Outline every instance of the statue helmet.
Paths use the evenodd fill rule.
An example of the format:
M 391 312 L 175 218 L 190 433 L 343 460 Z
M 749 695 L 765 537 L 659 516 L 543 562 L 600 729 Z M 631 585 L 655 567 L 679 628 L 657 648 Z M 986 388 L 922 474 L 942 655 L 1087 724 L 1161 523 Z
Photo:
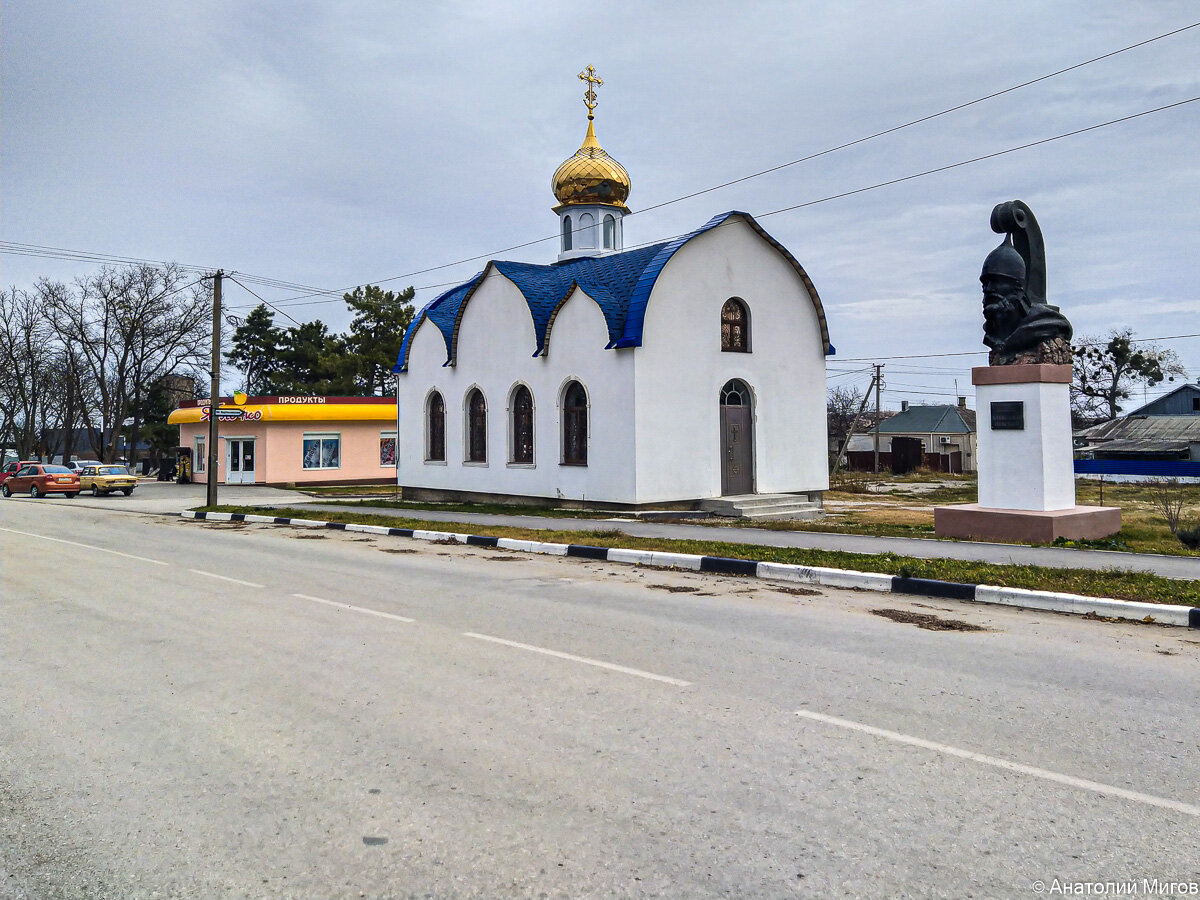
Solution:
M 1019 284 L 1024 285 L 1026 278 L 1026 262 L 1013 245 L 1011 235 L 1006 236 L 1005 240 L 987 256 L 984 262 L 980 278 L 982 282 L 989 276 L 1000 276 L 1010 278 Z

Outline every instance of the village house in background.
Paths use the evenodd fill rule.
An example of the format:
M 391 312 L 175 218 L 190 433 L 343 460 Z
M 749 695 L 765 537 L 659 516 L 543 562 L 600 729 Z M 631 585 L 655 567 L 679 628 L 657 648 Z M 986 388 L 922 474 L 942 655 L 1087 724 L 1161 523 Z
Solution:
M 770 502 L 772 514 L 816 512 L 828 481 L 826 454 L 825 356 L 833 352 L 821 300 L 801 264 L 746 212 L 726 212 L 681 238 L 624 250 L 623 224 L 631 183 L 625 169 L 602 149 L 593 130 L 596 79 L 590 66 L 584 73 L 589 122 L 582 146 L 557 169 L 552 180 L 560 237 L 558 260 L 548 265 L 490 261 L 476 277 L 439 295 L 415 315 L 395 366 L 399 407 L 398 478 L 408 498 L 469 499 L 543 498 L 550 503 L 640 505 L 718 503 L 725 514 L 740 514 Z
M 900 475 L 918 468 L 954 474 L 976 471 L 976 412 L 966 407 L 966 397 L 958 397 L 958 405 L 912 405 L 903 400 L 900 412 L 882 416 L 879 425 L 880 470 Z M 860 421 L 859 427 L 850 440 L 846 455 L 846 467 L 852 470 L 872 471 L 874 467 L 874 427 L 872 422 Z
M 1120 478 L 1200 478 L 1200 386 L 1188 383 L 1119 418 L 1076 432 L 1075 437 L 1076 472 L 1081 475 Z
M 218 484 L 315 485 L 388 483 L 395 481 L 396 403 L 391 397 L 268 396 L 256 397 L 237 396 L 219 401 Z M 209 401 L 186 400 L 169 416 L 169 424 L 180 426 L 180 474 L 193 481 L 206 482 Z

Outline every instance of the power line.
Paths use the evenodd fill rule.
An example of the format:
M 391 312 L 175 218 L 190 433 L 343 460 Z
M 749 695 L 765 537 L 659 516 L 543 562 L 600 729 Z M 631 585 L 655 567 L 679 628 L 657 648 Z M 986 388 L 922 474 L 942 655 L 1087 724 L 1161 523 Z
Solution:
M 757 219 L 765 218 L 856 195 L 974 164 L 1023 150 L 1094 131 L 1179 107 L 1200 100 L 1200 95 L 1190 98 L 1067 132 L 980 156 L 854 189 L 755 215 Z M 489 258 L 495 254 L 485 254 L 456 262 L 429 268 L 376 282 L 381 283 L 454 266 L 464 262 Z M 513 246 L 507 249 L 516 249 L 546 240 L 556 239 L 557 235 Z M 294 298 L 285 298 L 281 304 L 311 296 L 304 295 Z M 652 241 L 636 246 L 646 246 L 660 241 Z M 966 355 L 962 354 L 935 354 L 941 356 Z M 664 240 L 673 240 L 681 235 L 677 235 Z M 891 358 L 911 358 L 907 357 L 886 357 Z M 461 282 L 450 282 L 451 285 Z
M 637 215 L 702 195 L 873 140 L 981 103 L 1198 27 L 1199 21 L 1132 44 L 1023 82 L 833 147 L 707 188 L 661 202 L 629 215 Z M 1112 125 L 1196 101 L 1200 96 L 1085 128 L 930 170 L 760 214 L 760 219 L 953 169 Z M 11 242 L 0 242 L 0 250 L 10 254 L 93 261 L 136 262 L 166 265 L 166 262 Z M 310 292 L 276 302 L 282 304 L 317 296 L 329 296 L 328 300 L 312 301 L 316 303 L 330 302 L 352 288 L 332 290 L 242 272 L 242 278 L 258 285 Z M 380 284 L 482 260 L 558 238 L 558 233 L 452 262 L 367 282 Z M 210 271 L 211 267 L 180 265 L 196 271 Z
M 1200 26 L 1197 22 L 1067 67 L 983 96 L 866 136 L 831 147 L 824 150 L 701 190 L 654 205 L 638 211 L 644 213 L 709 193 L 867 142 L 984 102 L 1086 66 L 1115 56 Z
M 299 327 L 301 323 L 285 312 L 264 299 L 232 275 L 227 275 L 226 277 L 237 284 L 264 304 L 279 314 L 284 316 Z
M 764 218 L 855 195 L 955 169 L 1034 147 L 1093 131 L 1178 107 L 1200 100 L 1200 95 L 1190 98 L 1108 121 L 980 156 L 913 174 L 877 183 L 861 188 L 843 192 L 822 198 L 760 214 L 755 218 Z
M 946 353 L 920 354 L 866 357 L 856 358 L 836 357 L 837 361 L 842 363 L 853 362 L 868 362 L 877 360 L 919 359 L 946 357 L 981 355 L 988 353 L 986 350 Z M 1143 343 L 1194 338 L 1200 338 L 1200 333 L 1185 334 L 1139 338 L 1131 338 L 1130 343 Z M 947 371 L 961 371 L 952 369 Z

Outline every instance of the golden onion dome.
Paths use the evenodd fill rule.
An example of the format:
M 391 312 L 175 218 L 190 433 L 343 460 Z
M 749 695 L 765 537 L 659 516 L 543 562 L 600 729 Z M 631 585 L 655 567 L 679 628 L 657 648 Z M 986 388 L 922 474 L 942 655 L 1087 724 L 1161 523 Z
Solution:
M 624 167 L 601 147 L 596 138 L 591 114 L 585 138 L 579 150 L 559 166 L 552 177 L 552 191 L 562 206 L 600 204 L 616 206 L 628 213 L 624 205 L 631 191 L 630 177 Z

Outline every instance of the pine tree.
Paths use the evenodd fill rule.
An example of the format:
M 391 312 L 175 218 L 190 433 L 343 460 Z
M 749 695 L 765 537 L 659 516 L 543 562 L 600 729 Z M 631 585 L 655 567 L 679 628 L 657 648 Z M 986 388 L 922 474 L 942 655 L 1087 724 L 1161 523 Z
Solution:
M 231 350 L 225 354 L 226 361 L 246 374 L 246 391 L 250 394 L 260 394 L 272 392 L 271 380 L 280 372 L 284 332 L 273 325 L 274 317 L 264 304 L 258 304 L 234 332 Z

